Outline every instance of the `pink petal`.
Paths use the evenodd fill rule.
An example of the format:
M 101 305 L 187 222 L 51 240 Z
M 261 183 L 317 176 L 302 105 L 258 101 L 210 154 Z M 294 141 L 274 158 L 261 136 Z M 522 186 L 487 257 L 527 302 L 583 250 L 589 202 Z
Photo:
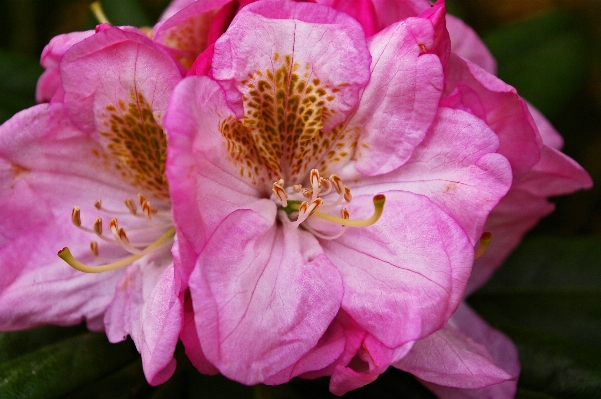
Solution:
M 535 122 L 541 136 L 543 143 L 557 150 L 562 150 L 564 142 L 561 136 L 544 116 L 540 111 L 530 104 L 528 103 L 528 108 L 532 117 Z
M 36 101 L 41 102 L 49 102 L 59 88 L 61 83 L 59 71 L 59 65 L 66 51 L 79 42 L 94 34 L 93 30 L 81 32 L 73 32 L 56 36 L 45 46 L 41 56 L 41 65 L 46 69 L 38 81 L 36 89 Z
M 211 0 L 207 1 L 195 2 L 183 8 L 172 16 L 156 25 L 153 30 L 153 40 L 165 46 L 174 56 L 180 62 L 188 69 L 197 56 L 209 46 L 209 32 L 214 19 L 215 13 L 219 8 L 231 2 L 231 0 Z M 225 29 L 225 27 L 221 27 L 221 34 Z
M 115 197 L 122 199 L 130 195 L 129 187 L 116 178 L 96 154 L 102 149 L 84 134 L 72 127 L 61 104 L 43 104 L 21 112 L 0 127 L 0 201 L 2 212 L 0 227 L 0 246 L 3 268 L 0 279 L 0 318 L 3 329 L 22 329 L 45 323 L 64 324 L 77 324 L 85 318 L 94 319 L 101 316 L 113 295 L 114 287 L 120 276 L 120 271 L 92 275 L 79 272 L 68 266 L 56 255 L 58 250 L 69 244 L 74 255 L 85 263 L 93 260 L 88 247 L 90 236 L 72 225 L 71 212 L 73 205 L 81 205 L 83 223 L 90 223 L 89 217 L 98 215 L 93 203 L 97 198 Z
M 511 182 L 511 173 L 507 160 L 495 152 L 498 147 L 498 140 L 492 131 L 479 119 L 463 111 L 440 108 L 435 121 L 425 140 L 415 149 L 412 158 L 394 172 L 371 179 L 366 179 L 360 187 L 352 187 L 355 194 L 399 189 L 422 194 L 429 198 L 460 224 L 475 245 L 481 234 L 488 214 L 507 191 Z
M 285 74 L 292 74 L 292 68 L 297 68 L 299 82 L 308 82 L 296 88 L 305 97 L 311 97 L 307 94 L 309 89 L 325 88 L 326 98 L 319 101 L 327 105 L 327 113 L 322 114 L 323 131 L 328 131 L 345 120 L 358 103 L 359 90 L 368 82 L 370 57 L 366 47 L 363 31 L 356 21 L 345 14 L 316 4 L 266 0 L 253 3 L 243 8 L 234 19 L 228 30 L 215 44 L 213 63 L 213 75 L 226 90 L 228 101 L 234 105 L 238 118 L 242 116 L 242 96 L 252 96 L 249 92 L 256 90 L 247 85 L 250 75 L 255 76 L 279 75 L 278 69 L 287 68 Z M 285 114 L 281 122 L 273 115 L 275 126 L 286 121 Z M 272 99 L 280 95 L 273 89 Z M 257 51 L 257 43 L 261 43 L 261 51 Z
M 367 228 L 349 229 L 338 239 L 321 243 L 325 253 L 341 272 L 345 289 L 341 307 L 367 331 L 389 348 L 396 348 L 408 342 L 424 337 L 443 325 L 453 312 L 460 299 L 471 268 L 473 249 L 463 230 L 445 213 L 425 196 L 399 191 L 384 192 L 387 198 L 382 216 L 376 224 Z M 368 196 L 353 197 L 349 210 L 352 218 L 360 219 L 368 217 L 373 211 L 372 199 Z
M 593 184 L 592 180 L 588 173 L 576 162 L 564 154 L 557 150 L 545 145 L 542 149 L 540 161 L 532 168 L 532 170 L 516 183 L 514 187 L 542 196 L 548 196 L 565 194 L 570 193 L 583 188 L 590 188 Z
M 155 123 L 161 126 L 169 95 L 177 82 L 181 79 L 181 75 L 175 63 L 168 54 L 145 36 L 112 27 L 108 27 L 70 49 L 65 55 L 61 67 L 61 75 L 65 92 L 65 104 L 70 116 L 77 126 L 87 132 L 101 131 L 107 127 L 112 114 L 122 117 L 129 103 L 139 109 L 142 95 L 153 115 L 140 115 L 140 122 L 144 129 Z
M 216 83 L 205 77 L 188 77 L 176 89 L 165 121 L 170 135 L 167 171 L 170 181 L 174 216 L 182 254 L 190 263 L 194 252 L 199 258 L 190 277 L 190 288 L 198 334 L 204 356 L 226 376 L 248 384 L 262 381 L 292 365 L 318 343 L 339 308 L 342 288 L 338 273 L 321 252 L 316 240 L 307 232 L 296 230 L 291 233 L 275 225 L 276 207 L 273 201 L 259 198 L 258 190 L 239 175 L 238 170 L 225 160 L 228 156 L 223 137 L 216 128 L 221 120 L 231 114 L 222 91 Z
M 273 224 L 275 219 L 275 205 L 271 215 L 262 215 L 250 210 L 238 210 L 228 216 L 211 236 L 200 254 L 198 262 L 190 278 L 190 290 L 194 306 L 196 325 L 203 351 L 207 357 L 225 376 L 247 384 L 253 384 L 279 372 L 297 361 L 318 342 L 339 309 L 342 287 L 338 273 L 335 268 L 321 252 L 318 244 L 311 234 L 300 230 L 286 230 Z
M 376 14 L 380 21 L 381 29 L 394 23 L 403 20 L 407 18 L 417 16 L 432 6 L 428 0 L 372 0 L 373 3 L 376 10 Z
M 389 172 L 397 168 L 409 159 L 415 148 L 423 139 L 435 117 L 444 83 L 441 63 L 436 55 L 423 53 L 434 45 L 434 31 L 430 20 L 413 18 L 392 26 L 373 37 L 369 43 L 369 49 L 372 55 L 372 78 L 362 94 L 358 110 L 349 123 L 350 126 L 357 125 L 363 130 L 357 145 L 357 169 L 362 173 L 368 175 L 376 175 Z
M 511 189 L 491 213 L 483 230 L 492 233 L 492 242 L 482 257 L 475 261 L 466 292 L 466 296 L 485 283 L 491 276 L 494 271 L 519 243 L 525 233 L 537 224 L 540 219 L 554 210 L 554 205 L 542 197 L 517 189 Z
M 194 311 L 192 307 L 192 302 L 189 291 L 186 291 L 184 298 L 184 320 L 180 337 L 185 348 L 185 353 L 195 367 L 200 373 L 208 375 L 215 375 L 220 372 L 207 360 L 201 347 L 194 319 Z
M 179 282 L 175 277 L 173 264 L 168 265 L 164 262 L 172 260 L 167 247 L 161 253 L 148 255 L 126 269 L 116 289 L 115 295 L 107 310 L 105 317 L 106 334 L 110 342 L 118 342 L 131 335 L 142 358 L 145 376 L 151 385 L 161 384 L 171 377 L 175 369 L 176 363 L 173 356 L 181 328 L 182 320 L 182 306 L 178 296 L 179 290 Z
M 445 92 L 445 96 L 451 96 L 441 101 L 441 105 L 460 109 L 469 110 L 486 122 L 499 137 L 500 141 L 499 153 L 508 158 L 512 168 L 514 179 L 518 179 L 526 173 L 538 162 L 542 141 L 525 101 L 519 97 L 515 89 L 484 70 L 478 66 L 455 55 L 451 55 L 449 62 Z M 453 98 L 453 94 L 458 94 L 461 106 L 457 106 L 457 98 Z
M 451 50 L 459 56 L 479 66 L 491 74 L 496 74 L 497 65 L 493 56 L 485 45 L 473 29 L 467 25 L 460 19 L 452 15 L 446 15 L 446 26 L 450 35 L 451 43 Z
M 462 303 L 451 320 L 457 327 L 463 337 L 464 342 L 473 347 L 481 344 L 480 348 L 485 348 L 489 358 L 496 366 L 505 371 L 508 378 L 505 381 L 478 389 L 469 389 L 464 379 L 449 379 L 450 386 L 443 386 L 428 382 L 423 383 L 442 399 L 463 399 L 468 398 L 479 399 L 483 398 L 498 399 L 509 399 L 514 398 L 517 387 L 517 380 L 520 370 L 517 350 L 511 340 L 503 334 L 489 326 L 466 305 Z M 477 370 L 477 374 L 481 373 L 486 367 Z M 431 352 L 427 352 L 427 357 L 431 357 Z
M 372 0 L 317 0 L 316 3 L 326 5 L 339 11 L 345 12 L 357 20 L 361 25 L 364 31 L 366 37 L 372 36 L 383 28 L 379 26 L 375 9 Z

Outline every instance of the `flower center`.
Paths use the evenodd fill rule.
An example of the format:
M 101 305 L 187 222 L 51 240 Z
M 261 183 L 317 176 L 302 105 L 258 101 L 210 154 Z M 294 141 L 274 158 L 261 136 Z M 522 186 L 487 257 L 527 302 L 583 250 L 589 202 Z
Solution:
M 131 231 L 136 235 L 136 240 L 131 240 L 125 228 L 120 226 L 116 217 L 112 217 L 108 224 L 109 235 L 104 233 L 103 223 L 103 217 L 97 216 L 91 227 L 82 226 L 80 208 L 76 206 L 72 208 L 71 220 L 74 225 L 82 230 L 95 235 L 99 239 L 123 250 L 131 255 L 99 266 L 92 266 L 84 264 L 75 259 L 67 247 L 63 248 L 58 254 L 64 261 L 77 270 L 90 273 L 95 273 L 113 270 L 126 266 L 152 252 L 171 240 L 175 232 L 172 224 L 170 212 L 154 208 L 145 196 L 138 194 L 138 201 L 141 212 L 138 212 L 138 208 L 132 198 L 127 198 L 124 202 L 126 210 L 121 211 L 106 209 L 102 204 L 101 200 L 97 200 L 94 205 L 96 209 L 112 216 L 123 216 L 135 225 Z M 94 257 L 106 261 L 107 259 L 100 256 L 98 242 L 93 240 L 90 243 L 90 251 Z
M 328 179 L 321 177 L 317 169 L 312 169 L 310 173 L 310 188 L 304 188 L 301 184 L 285 187 L 283 178 L 273 183 L 271 199 L 280 205 L 281 219 L 288 228 L 297 228 L 310 217 L 315 217 L 343 226 L 339 232 L 333 235 L 324 234 L 316 230 L 307 223 L 302 226 L 318 237 L 325 239 L 334 239 L 340 237 L 348 227 L 367 227 L 377 222 L 382 213 L 385 200 L 385 196 L 381 194 L 374 196 L 374 212 L 370 218 L 361 220 L 352 220 L 348 211 L 343 205 L 352 202 L 352 196 L 351 191 L 336 174 L 332 174 Z M 326 213 L 339 208 L 341 217 Z M 329 195 L 333 188 L 338 195 Z M 292 222 L 290 218 L 296 216 L 296 220 Z M 328 196 L 333 197 L 328 201 Z

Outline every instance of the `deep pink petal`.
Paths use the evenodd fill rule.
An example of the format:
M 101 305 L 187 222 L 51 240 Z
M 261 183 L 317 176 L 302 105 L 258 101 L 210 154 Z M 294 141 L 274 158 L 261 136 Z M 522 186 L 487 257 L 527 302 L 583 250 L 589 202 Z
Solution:
M 287 230 L 274 224 L 276 210 L 274 205 L 271 215 L 241 209 L 229 215 L 211 236 L 200 254 L 198 263 L 190 278 L 190 288 L 201 345 L 208 359 L 226 376 L 247 384 L 253 384 L 279 372 L 298 360 L 317 343 L 338 311 L 342 294 L 342 285 L 337 270 L 322 253 L 316 240 L 308 233 L 297 229 Z
M 570 193 L 579 189 L 592 187 L 593 182 L 589 175 L 578 163 L 559 151 L 545 145 L 542 149 L 540 161 L 532 168 L 532 170 L 516 183 L 515 187 L 543 197 Z
M 156 25 L 153 30 L 153 40 L 165 46 L 179 62 L 187 68 L 193 63 L 197 56 L 205 50 L 210 45 L 209 40 L 209 34 L 214 18 L 216 10 L 225 5 L 231 2 L 231 0 L 211 0 L 209 1 L 197 1 L 183 8 L 169 18 Z M 226 29 L 222 27 L 222 32 Z
M 444 108 L 440 108 L 436 119 L 425 140 L 416 148 L 411 159 L 392 173 L 365 180 L 360 187 L 353 187 L 353 192 L 364 193 L 400 189 L 425 195 L 456 220 L 469 236 L 474 246 L 481 234 L 488 214 L 507 191 L 511 182 L 511 173 L 507 160 L 495 152 L 498 147 L 498 140 L 485 123 L 466 112 Z
M 510 378 L 505 381 L 478 389 L 461 389 L 462 380 L 451 380 L 451 385 L 456 387 L 438 385 L 426 382 L 425 385 L 443 399 L 479 399 L 483 398 L 498 399 L 509 399 L 514 398 L 517 387 L 517 380 L 520 370 L 517 348 L 505 335 L 489 326 L 466 305 L 462 303 L 451 320 L 456 324 L 457 329 L 462 332 L 471 344 L 481 345 L 485 348 L 494 364 L 505 371 Z
M 518 95 L 516 90 L 476 65 L 453 54 L 449 61 L 446 78 L 445 96 L 450 96 L 441 100 L 441 105 L 469 111 L 486 122 L 491 129 L 499 136 L 500 142 L 499 153 L 508 158 L 512 168 L 514 179 L 518 179 L 530 170 L 539 160 L 542 141 L 525 101 Z
M 345 120 L 357 104 L 359 91 L 368 81 L 370 59 L 362 29 L 354 19 L 345 14 L 317 4 L 266 0 L 253 3 L 243 8 L 237 15 L 227 31 L 215 44 L 213 63 L 213 75 L 226 90 L 228 101 L 233 104 L 238 117 L 242 117 L 242 96 L 250 96 L 257 89 L 245 84 L 259 76 L 273 75 L 276 79 L 284 79 L 280 74 L 291 74 L 293 67 L 300 82 L 308 82 L 296 88 L 303 97 L 309 98 L 309 85 L 319 96 L 319 89 L 324 89 L 325 98 L 319 100 L 328 108 L 322 115 L 323 130 L 328 131 Z M 285 89 L 281 94 L 286 96 L 287 86 L 269 89 L 272 101 L 280 95 L 276 89 Z M 273 124 L 285 123 L 285 117 L 281 122 L 275 114 Z M 261 51 L 257 51 L 257 43 L 261 43 Z M 287 72 L 278 72 L 283 67 Z
M 361 25 L 364 31 L 366 37 L 370 37 L 382 29 L 377 18 L 376 11 L 374 6 L 372 0 L 317 0 L 316 3 L 326 5 L 340 11 L 347 13 L 358 21 Z
M 543 143 L 557 150 L 561 150 L 563 148 L 564 140 L 551 124 L 544 116 L 543 114 L 530 104 L 528 104 L 528 108 L 535 122 L 541 136 Z
M 491 213 L 483 230 L 492 233 L 492 242 L 482 257 L 475 261 L 471 277 L 466 290 L 467 295 L 488 281 L 494 271 L 519 243 L 526 232 L 536 225 L 540 219 L 553 211 L 555 206 L 543 197 L 513 188 L 501 201 Z
M 340 270 L 345 289 L 341 307 L 358 323 L 386 346 L 393 348 L 425 336 L 442 326 L 454 311 L 460 299 L 471 268 L 473 249 L 461 227 L 426 197 L 407 192 L 391 191 L 384 193 L 387 198 L 382 216 L 376 224 L 366 228 L 348 229 L 339 239 L 321 242 L 325 253 Z M 368 196 L 354 197 L 349 209 L 351 217 L 359 219 L 368 217 L 373 211 L 372 199 Z
M 382 29 L 396 22 L 401 21 L 407 18 L 417 16 L 432 6 L 428 0 L 372 0 L 379 20 L 380 27 Z
M 358 110 L 349 123 L 351 127 L 356 125 L 363 131 L 357 144 L 357 168 L 362 174 L 375 175 L 390 172 L 407 161 L 415 148 L 423 139 L 435 117 L 444 83 L 441 63 L 436 55 L 426 53 L 434 43 L 434 30 L 431 22 L 425 19 L 413 18 L 392 26 L 373 37 L 369 43 L 369 49 L 372 55 L 371 80 L 362 94 Z
M 446 26 L 450 35 L 451 43 L 451 50 L 456 54 L 463 58 L 472 62 L 492 74 L 496 74 L 497 66 L 494 58 L 488 49 L 473 29 L 467 25 L 460 19 L 452 15 L 446 15 Z
M 126 31 L 112 27 L 108 27 L 70 49 L 65 55 L 61 64 L 61 75 L 65 92 L 65 104 L 70 116 L 77 126 L 86 132 L 102 131 L 108 128 L 110 120 L 114 116 L 125 118 L 126 111 L 130 108 L 130 104 L 141 111 L 140 119 L 141 129 L 148 128 L 150 124 L 162 125 L 162 121 L 167 105 L 168 98 L 176 83 L 182 78 L 176 64 L 168 54 L 144 35 Z M 151 115 L 143 114 L 147 111 L 141 102 L 140 95 L 148 105 Z
M 206 359 L 199 340 L 194 319 L 194 311 L 192 307 L 192 302 L 189 291 L 186 291 L 184 298 L 184 320 L 180 337 L 185 348 L 185 353 L 195 367 L 200 373 L 208 375 L 215 375 L 220 372 Z
M 415 343 L 411 351 L 394 366 L 410 373 L 421 379 L 439 385 L 470 389 L 474 389 L 497 384 L 513 377 L 495 365 L 486 347 L 474 341 L 469 337 L 448 324 L 442 329 Z

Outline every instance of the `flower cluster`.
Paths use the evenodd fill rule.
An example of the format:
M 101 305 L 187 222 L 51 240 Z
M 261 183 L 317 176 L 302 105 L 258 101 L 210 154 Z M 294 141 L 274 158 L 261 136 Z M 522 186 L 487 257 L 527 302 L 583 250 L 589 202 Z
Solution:
M 38 83 L 38 105 L 20 113 L 0 127 L 0 255 L 0 330 L 16 330 L 46 323 L 69 325 L 85 320 L 91 330 L 104 330 L 112 343 L 131 336 L 142 356 L 145 375 L 151 384 L 161 384 L 175 372 L 174 347 L 181 340 L 192 363 L 204 374 L 218 373 L 245 384 L 281 384 L 292 378 L 330 376 L 330 391 L 339 395 L 369 383 L 390 366 L 411 372 L 440 397 L 513 397 L 520 368 L 512 341 L 480 319 L 461 299 L 485 282 L 531 226 L 553 209 L 546 197 L 591 186 L 589 175 L 560 151 L 562 137 L 508 85 L 494 76 L 495 62 L 471 28 L 446 13 L 443 0 L 432 5 L 426 0 L 197 0 L 175 0 L 152 30 L 99 24 L 95 30 L 54 37 L 41 55 L 45 71 Z

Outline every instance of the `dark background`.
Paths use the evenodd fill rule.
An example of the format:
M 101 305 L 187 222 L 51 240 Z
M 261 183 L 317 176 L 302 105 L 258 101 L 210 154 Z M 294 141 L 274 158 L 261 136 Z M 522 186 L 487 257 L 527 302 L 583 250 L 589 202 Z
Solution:
M 594 189 L 555 199 L 557 210 L 538 225 L 490 283 L 470 298 L 470 304 L 492 324 L 509 334 L 518 346 L 523 369 L 519 385 L 518 398 L 601 398 L 601 205 L 601 0 L 447 0 L 448 11 L 461 17 L 478 31 L 497 59 L 500 77 L 517 88 L 519 93 L 541 110 L 565 138 L 564 151 L 586 168 L 596 183 Z M 154 390 L 145 383 L 138 356 L 131 342 L 110 346 L 103 335 L 87 333 L 82 325 L 68 328 L 46 327 L 18 333 L 0 333 L 0 391 L 12 397 L 130 397 L 151 398 L 189 397 L 276 398 L 329 397 L 326 380 L 293 382 L 281 387 L 244 387 L 219 377 L 204 377 L 195 372 L 179 347 L 177 356 L 180 365 L 177 374 L 166 384 Z M 96 22 L 89 11 L 89 0 L 0 0 L 0 123 L 19 111 L 34 104 L 35 84 L 40 73 L 39 57 L 44 46 L 56 34 L 93 28 Z M 110 21 L 116 25 L 152 26 L 168 2 L 164 0 L 104 0 L 103 6 Z M 369 386 L 344 396 L 355 398 L 426 398 L 433 397 L 410 377 L 396 370 L 390 370 Z

